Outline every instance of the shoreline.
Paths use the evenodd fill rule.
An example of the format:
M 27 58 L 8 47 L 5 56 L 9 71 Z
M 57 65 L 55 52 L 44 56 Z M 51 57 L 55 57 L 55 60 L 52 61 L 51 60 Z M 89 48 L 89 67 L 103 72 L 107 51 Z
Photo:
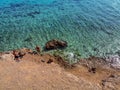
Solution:
M 80 57 L 76 59 L 79 59 L 78 62 L 75 63 L 75 64 L 79 62 L 81 60 L 88 60 L 94 58 L 92 59 L 96 58 L 96 61 L 98 59 L 99 61 L 99 59 L 105 63 L 106 63 L 107 66 L 115 69 L 120 70 L 120 55 L 118 54 L 109 54 L 103 57 L 97 56 L 90 56 L 85 58 L 81 58 L 81 56 L 79 55 L 77 56 Z M 31 51 L 37 51 L 35 49 L 23 48 L 21 49 L 12 49 L 14 50 L 0 52 L 0 54 L 8 54 L 15 50 L 19 50 L 18 51 L 23 49 L 27 49 Z M 60 50 L 60 52 L 58 48 L 58 52 L 59 52 L 61 53 L 57 53 L 62 57 L 66 57 L 59 54 L 64 54 L 68 53 L 67 54 L 69 55 L 74 54 L 76 53 L 73 53 L 65 51 L 65 53 L 64 52 L 64 50 Z M 43 50 L 40 52 L 45 53 L 49 53 L 47 54 L 55 55 L 53 54 L 57 52 L 57 50 L 55 50 L 45 51 Z M 71 57 L 70 55 L 70 58 L 75 59 L 73 58 L 74 56 Z
M 109 85 L 112 84 L 113 88 L 117 90 L 119 90 L 120 87 L 119 86 L 120 83 L 116 80 L 119 80 L 120 78 L 120 73 L 119 69 L 116 69 L 108 65 L 102 58 L 92 57 L 85 59 L 80 59 L 79 62 L 76 63 L 71 65 L 64 61 L 64 58 L 60 57 L 62 56 L 58 56 L 52 55 L 53 54 L 47 52 L 43 53 L 37 53 L 33 51 L 30 49 L 23 48 L 23 49 L 16 50 L 17 52 L 21 52 L 21 54 L 26 54 L 21 58 L 19 58 L 19 61 L 15 60 L 13 53 L 13 51 L 5 52 L 1 53 L 0 56 L 0 64 L 2 63 L 3 67 L 7 62 L 8 68 L 13 64 L 13 66 L 18 66 L 22 68 L 23 68 L 24 64 L 26 65 L 27 64 L 31 63 L 32 67 L 34 67 L 34 69 L 36 69 L 35 65 L 41 66 L 42 70 L 44 70 L 43 66 L 44 67 L 46 67 L 50 66 L 47 70 L 51 71 L 51 70 L 55 69 L 54 67 L 62 69 L 62 72 L 68 73 L 68 77 L 70 75 L 69 79 L 71 77 L 76 80 L 82 79 L 84 82 L 85 83 L 91 83 L 92 86 L 90 87 L 93 89 L 87 89 L 88 90 L 92 90 L 96 88 L 98 89 L 96 90 L 111 90 L 110 88 L 111 86 Z M 90 86 L 86 86 L 83 90 L 86 90 L 85 88 L 87 88 Z M 112 78 L 113 80 L 109 82 L 110 81 L 108 80 Z M 59 71 L 59 69 L 57 69 L 55 70 Z M 81 89 L 81 85 L 79 83 L 80 87 Z M 50 67 L 52 68 L 54 69 L 50 69 Z M 5 66 L 4 69 L 2 70 L 5 70 Z M 51 89 L 55 90 L 54 88 Z M 28 69 L 27 69 L 28 71 L 30 70 Z M 40 71 L 39 71 L 37 72 L 42 72 Z M 6 87 L 2 86 L 3 87 L 5 88 Z M 79 90 L 77 89 L 76 89 L 74 90 Z M 58 66 L 53 66 L 56 65 Z M 1 70 L 0 72 L 2 73 Z M 11 64 L 9 63 L 13 63 Z M 54 72 L 53 74 L 55 74 Z M 111 83 L 109 84 L 107 83 Z M 3 88 L 2 90 L 4 90 Z M 45 90 L 44 88 L 43 90 Z M 48 90 L 47 88 L 46 90 Z M 23 70 L 24 72 L 24 69 Z M 49 73 L 48 74 L 49 76 Z M 49 82 L 49 79 L 48 80 Z M 95 87 L 92 87 L 93 86 Z

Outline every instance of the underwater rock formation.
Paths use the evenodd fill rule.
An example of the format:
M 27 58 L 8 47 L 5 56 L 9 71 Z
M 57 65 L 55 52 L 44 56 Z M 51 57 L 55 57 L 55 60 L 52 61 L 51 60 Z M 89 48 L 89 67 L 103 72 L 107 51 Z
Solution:
M 66 41 L 62 41 L 54 39 L 49 41 L 48 41 L 45 46 L 45 49 L 48 50 L 57 49 L 61 49 L 67 47 L 67 42 Z

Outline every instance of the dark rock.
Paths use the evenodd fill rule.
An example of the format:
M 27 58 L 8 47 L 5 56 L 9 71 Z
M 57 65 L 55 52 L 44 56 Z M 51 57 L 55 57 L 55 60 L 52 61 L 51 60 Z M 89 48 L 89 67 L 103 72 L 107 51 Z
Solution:
M 117 76 L 113 74 L 112 74 L 108 77 L 115 78 Z
M 31 51 L 33 52 L 27 52 L 30 54 L 34 55 L 39 54 L 35 51 Z
M 54 60 L 50 59 L 46 62 L 49 64 L 53 62 L 53 61 Z
M 39 54 L 41 50 L 42 49 L 38 46 L 36 46 L 35 49 Z
M 53 40 L 47 42 L 45 46 L 45 49 L 48 50 L 57 49 L 61 49 L 67 47 L 67 42 L 66 41 L 62 41 L 53 39 Z
M 91 68 L 87 71 L 94 73 L 96 73 L 96 68 L 94 67 Z
M 19 54 L 18 52 L 19 58 L 23 58 L 23 56 L 27 53 L 23 52 L 19 52 Z

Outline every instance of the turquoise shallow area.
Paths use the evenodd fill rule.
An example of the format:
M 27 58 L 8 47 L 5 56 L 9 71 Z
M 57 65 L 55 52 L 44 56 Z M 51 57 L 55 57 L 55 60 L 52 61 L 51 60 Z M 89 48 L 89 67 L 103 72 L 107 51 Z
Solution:
M 37 45 L 44 46 L 47 41 L 55 38 L 60 39 L 67 41 L 69 46 L 66 50 L 72 52 L 76 51 L 80 53 L 83 57 L 88 57 L 89 55 L 93 55 L 102 56 L 107 54 L 108 53 L 114 53 L 120 50 L 120 0 L 0 0 L 0 51 L 12 50 L 13 49 L 25 47 L 32 48 L 36 46 Z

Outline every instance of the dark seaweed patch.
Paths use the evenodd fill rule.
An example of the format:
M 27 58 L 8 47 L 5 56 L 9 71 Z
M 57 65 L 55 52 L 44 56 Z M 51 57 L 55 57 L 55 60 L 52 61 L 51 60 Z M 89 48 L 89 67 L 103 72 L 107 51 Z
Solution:
M 16 14 L 17 15 L 14 15 L 12 16 L 16 18 L 21 17 L 28 17 L 26 15 Z
M 29 16 L 33 18 L 36 17 L 34 16 L 41 13 L 39 11 L 35 11 L 33 12 L 27 13 L 27 16 Z
M 13 3 L 10 3 L 10 7 L 14 8 L 18 7 L 22 7 L 26 4 L 22 3 L 15 3 L 17 4 Z
M 26 38 L 24 41 L 28 42 L 32 41 L 32 37 L 28 37 L 30 38 Z

